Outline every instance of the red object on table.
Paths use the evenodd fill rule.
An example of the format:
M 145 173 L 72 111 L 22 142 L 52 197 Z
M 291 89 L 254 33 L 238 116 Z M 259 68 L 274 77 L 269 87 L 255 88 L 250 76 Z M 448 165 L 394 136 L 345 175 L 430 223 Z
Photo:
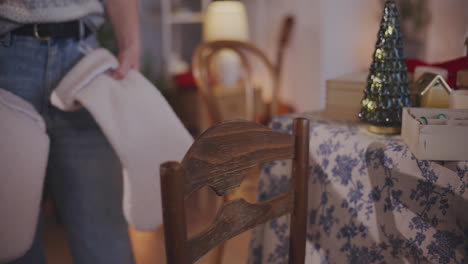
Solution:
M 440 63 L 432 64 L 427 63 L 423 61 L 415 59 L 406 59 L 405 61 L 409 72 L 414 72 L 417 66 L 430 66 L 443 68 L 448 71 L 448 78 L 447 82 L 451 88 L 456 89 L 457 72 L 461 70 L 468 69 L 468 56 L 464 56 L 466 57 L 461 57 L 456 59 Z
M 175 75 L 174 78 L 176 84 L 179 89 L 189 90 L 194 89 L 198 88 L 197 87 L 192 71 L 189 71 L 187 72 Z

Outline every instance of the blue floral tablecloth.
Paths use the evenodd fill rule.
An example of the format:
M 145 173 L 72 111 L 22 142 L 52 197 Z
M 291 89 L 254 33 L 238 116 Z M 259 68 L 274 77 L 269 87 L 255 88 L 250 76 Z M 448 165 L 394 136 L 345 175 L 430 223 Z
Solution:
M 304 114 L 311 120 L 310 131 L 310 152 L 308 221 L 306 263 L 468 263 L 468 161 L 448 162 L 425 161 L 416 159 L 399 136 L 383 136 L 371 134 L 360 124 L 352 122 L 327 121 L 316 114 Z M 288 259 L 289 215 L 274 220 L 254 229 L 250 249 L 249 264 L 266 264 L 287 263 Z M 291 161 L 276 161 L 264 165 L 259 186 L 259 200 L 266 200 L 289 189 Z M 275 129 L 291 133 L 294 115 L 275 117 L 270 126 Z M 468 141 L 459 143 L 468 146 Z

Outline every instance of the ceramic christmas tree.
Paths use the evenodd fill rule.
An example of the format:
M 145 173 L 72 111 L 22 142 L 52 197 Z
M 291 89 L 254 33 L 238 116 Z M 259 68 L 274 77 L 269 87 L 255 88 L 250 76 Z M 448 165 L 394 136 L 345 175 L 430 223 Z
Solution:
M 361 102 L 361 110 L 358 117 L 364 122 L 369 123 L 369 130 L 374 133 L 387 134 L 399 133 L 401 125 L 402 108 L 406 106 L 410 106 L 410 92 L 408 85 L 407 69 L 403 52 L 402 34 L 400 30 L 397 7 L 395 1 L 386 1 L 377 40 L 375 51 L 373 55 L 373 59 L 367 81 L 367 86 L 364 92 L 364 97 Z

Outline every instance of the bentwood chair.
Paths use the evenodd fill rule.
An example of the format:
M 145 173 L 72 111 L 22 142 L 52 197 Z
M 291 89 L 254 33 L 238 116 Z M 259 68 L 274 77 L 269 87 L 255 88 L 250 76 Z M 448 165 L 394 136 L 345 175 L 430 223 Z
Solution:
M 215 67 L 213 67 L 216 56 L 220 51 L 229 50 L 234 52 L 239 56 L 241 66 L 240 79 L 242 87 L 245 89 L 245 119 L 253 121 L 257 118 L 258 113 L 255 113 L 255 109 L 259 109 L 255 105 L 253 78 L 256 62 L 260 62 L 264 67 L 268 73 L 269 79 L 272 86 L 272 98 L 270 111 L 267 114 L 268 118 L 277 114 L 278 109 L 279 79 L 278 70 L 275 66 L 259 48 L 252 44 L 247 42 L 231 40 L 221 40 L 217 41 L 212 41 L 201 43 L 194 52 L 192 58 L 192 70 L 202 98 L 207 108 L 211 124 L 215 124 L 225 120 L 221 112 L 221 108 L 214 95 L 214 91 L 217 81 L 214 77 Z
M 291 214 L 290 229 L 289 263 L 303 264 L 305 256 L 307 205 L 307 177 L 309 145 L 309 121 L 302 118 L 294 119 L 292 136 L 275 131 L 257 123 L 241 120 L 229 121 L 212 126 L 197 138 L 181 162 L 167 162 L 161 165 L 161 183 L 165 240 L 167 263 L 176 264 L 186 264 L 193 263 L 212 249 L 229 239 L 262 223 L 286 214 Z M 185 208 L 185 203 L 194 192 L 205 186 L 212 188 L 218 196 L 222 196 L 239 187 L 247 171 L 259 164 L 270 161 L 292 159 L 292 183 L 289 191 L 267 201 L 252 204 L 242 199 L 238 199 L 225 202 L 219 210 L 214 222 L 205 230 L 189 238 L 187 236 Z

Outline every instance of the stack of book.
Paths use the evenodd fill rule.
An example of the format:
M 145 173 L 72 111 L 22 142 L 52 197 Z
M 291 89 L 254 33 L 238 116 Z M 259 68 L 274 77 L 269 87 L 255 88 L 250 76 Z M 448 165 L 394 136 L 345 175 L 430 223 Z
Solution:
M 349 74 L 344 76 L 326 81 L 326 102 L 325 117 L 336 120 L 358 120 L 358 114 L 360 111 L 360 102 L 364 95 L 364 90 L 366 87 L 366 83 L 368 72 L 361 72 Z

